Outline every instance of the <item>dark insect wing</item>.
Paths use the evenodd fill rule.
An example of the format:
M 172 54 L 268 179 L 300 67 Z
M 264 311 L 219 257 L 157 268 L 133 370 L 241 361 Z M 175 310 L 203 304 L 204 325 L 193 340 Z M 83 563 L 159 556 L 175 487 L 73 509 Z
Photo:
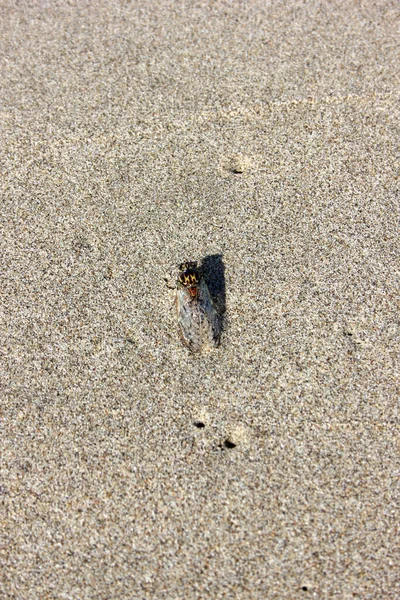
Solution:
M 213 346 L 218 346 L 220 341 L 221 329 L 221 322 L 210 293 L 207 285 L 202 279 L 199 287 L 198 300 L 199 308 L 202 314 L 203 333 L 202 337 L 207 339 L 208 343 Z

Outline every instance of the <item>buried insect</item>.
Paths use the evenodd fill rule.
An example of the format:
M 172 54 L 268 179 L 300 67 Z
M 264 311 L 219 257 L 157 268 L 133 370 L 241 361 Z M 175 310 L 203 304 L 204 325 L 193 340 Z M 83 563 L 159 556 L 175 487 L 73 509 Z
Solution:
M 219 346 L 221 331 L 221 321 L 201 269 L 196 262 L 189 261 L 181 264 L 179 268 L 179 273 L 176 285 L 176 300 L 178 324 L 182 341 L 192 352 L 199 352 L 204 345 L 215 347 Z

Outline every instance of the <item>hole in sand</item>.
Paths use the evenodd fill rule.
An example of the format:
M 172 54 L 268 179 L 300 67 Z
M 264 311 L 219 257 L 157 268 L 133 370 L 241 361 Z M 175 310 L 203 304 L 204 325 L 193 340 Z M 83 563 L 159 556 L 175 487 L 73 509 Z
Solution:
M 230 440 L 228 439 L 227 438 L 224 442 L 224 447 L 228 449 L 231 449 L 236 447 L 236 444 Z

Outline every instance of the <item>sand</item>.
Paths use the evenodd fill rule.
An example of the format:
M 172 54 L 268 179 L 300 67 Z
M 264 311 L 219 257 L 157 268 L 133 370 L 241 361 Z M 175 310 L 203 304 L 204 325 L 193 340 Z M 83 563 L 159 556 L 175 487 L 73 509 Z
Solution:
M 400 278 L 398 172 L 399 110 L 398 4 L 394 2 L 224 2 L 4 1 L 0 28 L 1 216 L 0 498 L 1 502 L 0 593 L 6 599 L 331 599 L 391 600 L 400 597 L 399 488 L 399 282 Z M 226 307 L 220 348 L 192 356 L 179 341 L 173 291 L 166 286 L 165 271 L 184 260 L 204 260 L 219 304 Z

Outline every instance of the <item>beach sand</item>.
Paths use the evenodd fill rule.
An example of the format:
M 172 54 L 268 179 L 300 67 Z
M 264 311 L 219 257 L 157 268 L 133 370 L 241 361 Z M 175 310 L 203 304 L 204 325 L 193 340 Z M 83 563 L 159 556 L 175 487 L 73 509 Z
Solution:
M 398 195 L 399 87 L 398 4 L 394 2 L 329 3 L 311 2 L 98 2 L 3 1 L 0 37 L 1 143 L 1 309 L 0 498 L 1 502 L 0 591 L 3 599 L 292 599 L 297 598 L 390 600 L 400 597 L 399 492 L 399 202 Z M 193 355 L 179 341 L 173 291 L 166 286 L 165 271 L 185 260 L 205 261 L 218 303 L 226 309 L 220 348 Z

